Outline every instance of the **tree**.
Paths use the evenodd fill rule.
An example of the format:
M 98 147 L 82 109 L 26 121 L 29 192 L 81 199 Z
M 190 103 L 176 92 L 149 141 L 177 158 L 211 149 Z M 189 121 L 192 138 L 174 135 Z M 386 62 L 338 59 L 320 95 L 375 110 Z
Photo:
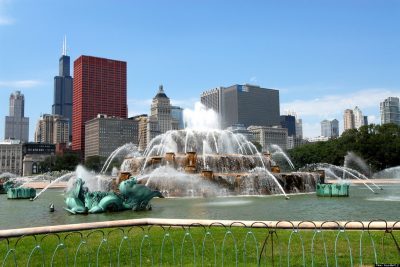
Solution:
M 259 142 L 255 141 L 252 141 L 252 143 L 256 148 L 258 152 L 262 152 L 262 146 Z
M 345 131 L 339 138 L 327 141 L 308 144 L 289 150 L 288 153 L 297 167 L 301 167 L 307 164 L 314 163 L 328 163 L 336 165 L 343 165 L 345 155 L 350 151 L 352 151 L 365 160 L 375 170 L 381 170 L 390 167 L 398 166 L 400 157 L 400 126 L 393 124 L 385 124 L 383 125 L 369 125 L 360 127 L 358 130 L 354 129 Z
M 41 170 L 41 172 L 52 171 L 70 170 L 70 171 L 74 170 L 79 163 L 80 161 L 79 157 L 80 156 L 75 153 L 66 153 L 63 155 L 49 156 L 45 158 L 45 160 L 39 164 L 39 170 Z
M 104 164 L 106 159 L 103 157 L 97 155 L 95 156 L 91 156 L 86 159 L 84 164 L 87 169 L 92 170 L 96 172 L 100 172 Z

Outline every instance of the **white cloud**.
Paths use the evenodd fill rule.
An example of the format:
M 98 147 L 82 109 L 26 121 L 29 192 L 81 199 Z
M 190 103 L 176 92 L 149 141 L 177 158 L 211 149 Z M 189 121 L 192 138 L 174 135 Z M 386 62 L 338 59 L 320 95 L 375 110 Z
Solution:
M 390 96 L 400 96 L 400 90 L 396 89 L 366 89 L 349 93 L 341 94 L 330 94 L 319 96 L 313 99 L 303 100 L 298 100 L 282 103 L 281 110 L 294 110 L 303 120 L 303 135 L 306 137 L 315 137 L 320 135 L 320 123 L 323 119 L 327 119 L 331 120 L 335 118 L 339 120 L 339 127 L 340 131 L 343 131 L 343 111 L 348 108 L 352 109 L 356 106 L 360 107 L 364 115 L 368 115 L 369 123 L 379 123 L 380 119 L 379 114 L 379 104 L 386 98 Z
M 128 113 L 129 117 L 142 114 L 148 114 L 150 113 L 151 103 L 152 103 L 152 99 L 140 99 L 130 98 L 132 99 L 128 99 Z M 186 99 L 182 100 L 178 99 L 171 99 L 171 105 L 178 106 L 179 106 L 185 109 L 186 108 L 193 108 L 195 104 L 195 103 L 199 101 L 198 98 L 189 98 L 191 99 Z
M 257 83 L 257 77 L 255 76 L 253 76 L 249 79 L 250 83 L 254 83 L 252 84 Z
M 0 0 L 0 26 L 3 25 L 9 25 L 14 24 L 15 20 L 12 18 L 4 14 L 7 6 L 12 1 L 8 0 Z
M 15 20 L 14 19 L 9 17 L 3 16 L 0 15 L 0 25 L 10 25 L 14 24 Z
M 373 115 L 369 115 L 368 118 L 368 123 L 371 124 L 376 124 L 380 122 L 380 118 L 376 117 L 378 116 Z
M 149 109 L 152 102 L 152 99 L 140 99 L 130 98 L 132 99 L 128 99 L 128 103 L 129 105 L 142 106 L 149 106 Z
M 150 106 L 152 101 L 152 99 L 140 99 L 130 98 L 132 99 L 128 99 L 128 117 L 130 117 L 142 114 L 148 114 L 150 110 Z
M 321 128 L 320 123 L 304 123 L 303 121 L 303 136 L 306 137 L 316 137 L 321 135 Z
M 5 88 L 10 89 L 8 88 L 17 89 L 31 88 L 39 86 L 43 84 L 43 82 L 39 80 L 18 80 L 16 81 L 0 81 L 0 88 Z
M 352 93 L 337 95 L 326 95 L 318 98 L 307 100 L 297 100 L 282 104 L 282 110 L 294 110 L 301 116 L 313 116 L 317 115 L 320 117 L 325 117 L 327 118 L 338 114 L 342 114 L 345 109 L 358 106 L 362 109 L 364 109 L 376 106 L 382 101 L 389 96 L 396 96 L 400 95 L 400 90 L 376 89 L 369 89 L 365 90 L 362 90 Z
M 171 104 L 175 106 L 178 106 L 182 108 L 192 108 L 194 107 L 196 102 L 199 102 L 199 98 L 188 98 L 190 99 L 185 99 L 181 100 L 177 99 L 171 99 Z

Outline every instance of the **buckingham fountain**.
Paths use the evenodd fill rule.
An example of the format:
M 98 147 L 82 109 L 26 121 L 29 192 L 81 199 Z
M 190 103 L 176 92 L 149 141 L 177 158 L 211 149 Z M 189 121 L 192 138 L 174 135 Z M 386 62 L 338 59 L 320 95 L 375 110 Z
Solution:
M 73 213 L 95 213 L 107 210 L 121 210 L 128 209 L 141 210 L 150 208 L 149 202 L 152 197 L 206 197 L 272 195 L 281 195 L 288 199 L 288 194 L 305 192 L 315 192 L 317 184 L 322 176 L 317 172 L 282 172 L 269 152 L 259 152 L 254 144 L 243 135 L 226 130 L 217 129 L 217 115 L 200 104 L 196 104 L 194 111 L 186 109 L 184 113 L 186 128 L 181 130 L 170 130 L 152 139 L 144 151 L 139 152 L 137 147 L 132 144 L 126 144 L 116 149 L 106 161 L 99 177 L 106 176 L 105 173 L 113 159 L 123 153 L 127 154 L 120 167 L 119 176 L 98 180 L 106 181 L 106 187 L 101 190 L 85 187 L 83 179 L 75 178 L 67 194 L 67 210 Z M 140 188 L 147 192 L 143 201 L 134 197 L 137 193 L 132 188 Z M 271 146 L 277 153 L 285 155 L 283 151 L 277 146 Z M 131 184 L 135 186 L 126 191 L 126 186 Z M 123 194 L 128 191 L 129 195 Z
M 122 162 L 120 179 L 125 179 L 131 176 L 137 177 L 138 183 L 144 184 L 153 189 L 158 190 L 168 197 L 189 197 L 243 195 L 260 195 L 281 194 L 287 197 L 288 193 L 310 192 L 315 191 L 316 185 L 320 176 L 318 172 L 297 172 L 281 173 L 279 168 L 268 152 L 260 153 L 252 142 L 248 141 L 243 135 L 224 130 L 186 129 L 169 131 L 153 139 L 142 156 L 128 157 Z
M 150 200 L 154 197 L 203 197 L 280 195 L 288 199 L 290 194 L 318 192 L 318 187 L 324 183 L 325 174 L 334 173 L 333 166 L 325 164 L 320 164 L 295 171 L 294 166 L 283 150 L 278 145 L 271 145 L 268 151 L 260 152 L 253 143 L 243 135 L 226 130 L 219 130 L 216 126 L 216 115 L 213 111 L 207 110 L 199 104 L 185 120 L 187 127 L 181 130 L 170 130 L 152 139 L 145 150 L 140 152 L 136 146 L 130 143 L 117 148 L 106 161 L 99 175 L 83 171 L 83 167 L 79 166 L 75 172 L 65 174 L 55 180 L 33 198 L 34 201 L 53 184 L 63 180 L 69 180 L 66 197 L 67 210 L 72 213 L 100 213 L 105 211 L 138 210 L 146 210 L 151 209 Z M 112 161 L 122 153 L 126 155 L 116 176 L 104 174 Z M 290 169 L 284 173 L 274 160 L 277 154 L 286 160 Z M 344 168 L 345 172 L 357 178 L 360 174 L 355 174 Z M 22 185 L 14 190 L 21 190 Z
M 153 139 L 143 154 L 139 154 L 136 147 L 129 144 L 123 146 L 115 151 L 129 150 L 131 156 L 126 157 L 121 166 L 119 176 L 108 178 L 104 175 L 96 176 L 94 183 L 103 185 L 94 190 L 93 181 L 88 180 L 84 181 L 81 176 L 88 176 L 78 174 L 72 181 L 66 197 L 67 210 L 72 213 L 100 213 L 106 211 L 134 210 L 138 211 L 151 209 L 150 200 L 154 197 L 206 197 L 264 195 L 281 194 L 287 199 L 289 193 L 314 192 L 321 175 L 317 172 L 297 172 L 281 173 L 270 153 L 260 153 L 253 144 L 242 135 L 223 130 L 210 129 L 206 130 L 186 129 L 182 130 L 171 130 Z M 113 153 L 107 161 L 111 161 L 119 153 Z

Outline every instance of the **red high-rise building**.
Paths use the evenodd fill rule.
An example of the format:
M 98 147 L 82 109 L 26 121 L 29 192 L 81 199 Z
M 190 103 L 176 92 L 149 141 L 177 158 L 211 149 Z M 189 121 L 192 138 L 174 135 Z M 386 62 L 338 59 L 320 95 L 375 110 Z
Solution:
M 73 117 L 72 132 L 72 149 L 80 151 L 83 155 L 85 146 L 85 122 L 94 118 L 99 114 L 105 114 L 109 116 L 114 116 L 123 118 L 127 118 L 127 62 L 120 61 L 83 55 L 74 61 L 73 99 L 73 109 L 72 113 Z

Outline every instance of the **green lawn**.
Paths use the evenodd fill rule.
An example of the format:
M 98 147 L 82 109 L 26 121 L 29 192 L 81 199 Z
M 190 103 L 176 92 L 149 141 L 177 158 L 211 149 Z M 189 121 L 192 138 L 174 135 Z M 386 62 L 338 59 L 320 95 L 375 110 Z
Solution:
M 9 248 L 15 248 L 15 254 L 10 251 L 4 266 L 14 266 L 14 254 L 18 266 L 26 266 L 30 258 L 30 266 L 41 266 L 43 258 L 46 266 L 50 266 L 53 260 L 53 266 L 75 266 L 88 266 L 89 262 L 93 266 L 109 266 L 111 261 L 112 266 L 135 266 L 162 266 L 175 266 L 179 265 L 188 266 L 215 266 L 235 266 L 236 262 L 240 266 L 257 266 L 259 258 L 262 266 L 294 266 L 303 266 L 303 260 L 306 266 L 320 266 L 326 266 L 326 258 L 324 252 L 324 239 L 327 253 L 328 266 L 336 266 L 335 255 L 337 256 L 337 266 L 351 266 L 351 257 L 354 266 L 360 266 L 360 237 L 362 249 L 362 261 L 364 266 L 372 266 L 375 261 L 371 240 L 374 241 L 378 263 L 400 263 L 400 253 L 391 235 L 382 231 L 363 231 L 350 231 L 342 232 L 329 230 L 317 233 L 310 230 L 302 230 L 298 232 L 287 230 L 279 230 L 275 232 L 267 229 L 238 227 L 226 228 L 219 226 L 214 226 L 210 228 L 194 227 L 184 229 L 180 227 L 163 228 L 158 226 L 148 227 L 143 227 L 102 229 L 91 231 L 64 233 L 48 235 L 28 236 L 21 238 L 14 238 L 9 240 Z M 7 252 L 7 240 L 1 240 L 0 245 L 0 264 L 2 264 Z M 399 244 L 400 238 L 400 230 L 392 234 Z M 314 234 L 314 257 L 312 257 L 312 241 Z M 337 240 L 337 246 L 335 254 L 335 240 Z M 346 238 L 350 241 L 349 247 Z

